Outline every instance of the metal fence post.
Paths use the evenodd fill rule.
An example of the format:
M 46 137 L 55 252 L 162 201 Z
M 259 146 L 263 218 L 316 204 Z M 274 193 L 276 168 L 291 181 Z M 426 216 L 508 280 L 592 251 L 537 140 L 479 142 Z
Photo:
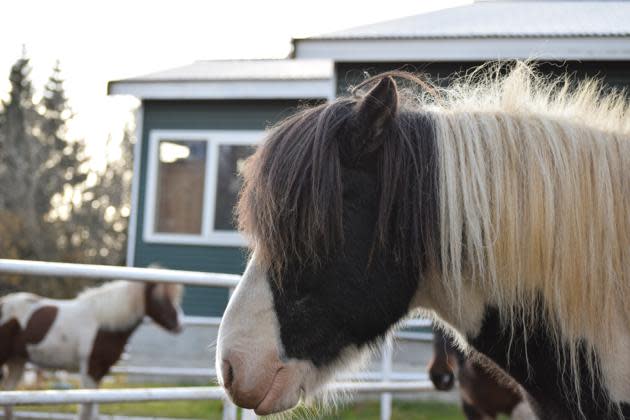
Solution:
M 393 356 L 393 340 L 391 335 L 388 335 L 383 344 L 382 357 L 382 376 L 381 381 L 386 382 L 391 379 Z M 392 409 L 392 394 L 388 392 L 380 394 L 380 416 L 381 420 L 390 420 Z
M 223 409 L 222 420 L 237 420 L 237 411 L 238 409 L 236 405 L 235 405 L 226 397 L 223 401 Z

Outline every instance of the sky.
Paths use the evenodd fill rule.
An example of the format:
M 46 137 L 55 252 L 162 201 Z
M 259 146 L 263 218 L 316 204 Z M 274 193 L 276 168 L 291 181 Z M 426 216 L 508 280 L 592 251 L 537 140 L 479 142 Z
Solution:
M 6 97 L 10 67 L 21 55 L 24 45 L 31 60 L 33 82 L 37 89 L 41 89 L 56 60 L 60 61 L 68 97 L 75 115 L 70 127 L 70 137 L 86 139 L 89 147 L 88 152 L 96 156 L 102 155 L 108 134 L 119 136 L 124 126 L 130 120 L 131 110 L 139 103 L 130 97 L 106 97 L 106 81 L 145 74 L 186 64 L 202 59 L 284 58 L 289 54 L 291 38 L 308 36 L 469 3 L 471 0 L 240 0 L 180 0 L 174 1 L 152 0 L 111 0 L 107 1 L 65 0 L 20 0 L 4 2 L 0 9 L 3 19 L 0 40 L 0 98 Z

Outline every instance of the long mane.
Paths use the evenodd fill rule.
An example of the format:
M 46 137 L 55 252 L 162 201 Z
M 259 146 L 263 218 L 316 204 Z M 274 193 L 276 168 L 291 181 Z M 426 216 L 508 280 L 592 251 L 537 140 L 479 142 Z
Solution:
M 508 324 L 515 320 L 536 322 L 541 320 L 539 312 L 544 309 L 546 325 L 558 348 L 564 344 L 569 354 L 563 354 L 576 377 L 580 374 L 577 359 L 580 345 L 604 358 L 610 350 L 617 324 L 611 322 L 621 316 L 625 326 L 630 320 L 630 137 L 630 112 L 625 92 L 608 91 L 600 82 L 592 80 L 577 82 L 567 79 L 549 79 L 536 74 L 536 69 L 519 62 L 510 72 L 502 76 L 499 71 L 468 76 L 444 91 L 441 103 L 433 103 L 437 145 L 439 149 L 441 272 L 455 296 L 459 296 L 466 281 L 478 282 L 488 292 Z
M 474 282 L 489 293 L 489 302 L 497 306 L 507 328 L 518 321 L 539 322 L 543 307 L 545 325 L 559 349 L 568 348 L 566 357 L 579 389 L 578 352 L 583 346 L 602 357 L 613 349 L 614 318 L 630 324 L 630 109 L 625 92 L 610 90 L 596 80 L 575 81 L 568 77 L 559 79 L 542 76 L 527 62 L 509 66 L 491 66 L 458 78 L 447 88 L 408 87 L 401 92 L 400 110 L 382 148 L 378 243 L 389 245 L 422 276 L 422 269 L 432 265 L 455 301 L 463 302 L 465 285 Z M 272 129 L 269 138 L 248 163 L 238 211 L 241 228 L 251 235 L 258 257 L 271 266 L 281 265 L 292 255 L 309 260 L 324 246 L 326 253 L 342 240 L 340 164 L 344 149 L 337 144 L 351 120 L 359 95 L 300 112 Z M 430 123 L 434 151 L 427 143 L 427 119 Z M 434 212 L 425 201 L 436 200 Z

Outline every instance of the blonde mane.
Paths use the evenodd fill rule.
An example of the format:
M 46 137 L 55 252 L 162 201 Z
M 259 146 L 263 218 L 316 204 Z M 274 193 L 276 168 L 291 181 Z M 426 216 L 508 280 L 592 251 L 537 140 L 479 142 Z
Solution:
M 569 354 L 562 354 L 578 378 L 578 348 L 585 345 L 589 351 L 602 356 L 612 348 L 615 324 L 611 320 L 621 317 L 627 326 L 630 321 L 630 111 L 625 92 L 607 91 L 601 83 L 591 80 L 580 82 L 544 78 L 526 63 L 518 63 L 506 73 L 500 68 L 476 72 L 461 79 L 440 92 L 438 100 L 423 98 L 419 106 L 430 110 L 434 120 L 439 162 L 440 270 L 447 288 L 456 301 L 463 302 L 464 284 L 474 281 L 490 294 L 490 303 L 496 305 L 508 327 L 518 321 L 539 321 L 543 302 L 549 331 L 556 342 L 559 356 L 561 346 L 567 346 Z

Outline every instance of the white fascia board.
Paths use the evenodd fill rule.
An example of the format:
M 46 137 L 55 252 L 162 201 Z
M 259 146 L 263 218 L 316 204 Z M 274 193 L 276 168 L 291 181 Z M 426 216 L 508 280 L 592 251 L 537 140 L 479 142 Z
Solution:
M 551 38 L 539 37 L 507 38 L 451 38 L 429 39 L 377 39 L 343 40 L 302 39 L 295 41 L 296 59 L 326 57 L 338 62 L 380 62 L 413 61 L 477 61 L 519 59 L 558 60 L 630 60 L 630 37 L 581 37 Z
M 116 95 L 121 94 L 132 95 L 142 100 L 163 99 L 259 99 L 298 99 L 321 98 L 326 99 L 331 97 L 331 79 L 307 79 L 303 80 L 242 80 L 202 81 L 138 81 L 128 80 L 109 82 L 109 95 Z
M 135 263 L 136 235 L 139 205 L 139 186 L 141 171 L 141 164 L 143 132 L 143 118 L 144 112 L 142 103 L 135 112 L 135 143 L 133 147 L 133 165 L 130 210 L 130 215 L 128 223 L 126 265 L 132 267 Z

